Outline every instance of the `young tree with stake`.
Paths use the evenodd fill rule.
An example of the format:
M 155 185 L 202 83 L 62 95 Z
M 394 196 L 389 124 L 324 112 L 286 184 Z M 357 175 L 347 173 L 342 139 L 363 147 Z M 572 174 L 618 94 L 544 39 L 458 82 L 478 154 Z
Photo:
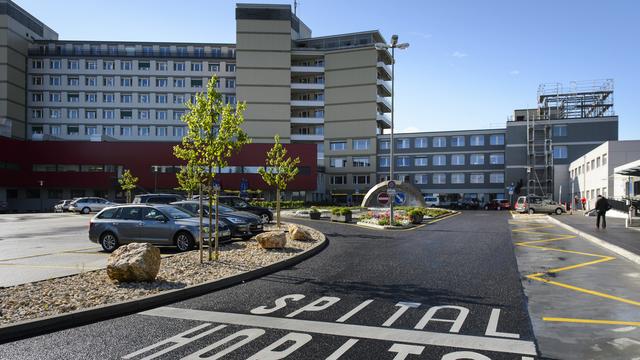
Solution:
M 121 188 L 126 194 L 126 199 L 127 203 L 131 203 L 131 191 L 134 190 L 139 179 L 131 174 L 130 170 L 128 169 L 123 172 L 122 177 L 118 179 Z
M 279 133 L 274 136 L 274 144 L 267 154 L 266 163 L 267 167 L 260 167 L 258 171 L 265 183 L 276 188 L 276 224 L 279 229 L 280 225 L 280 191 L 285 190 L 289 182 L 293 180 L 299 171 L 297 166 L 300 162 L 299 157 L 293 158 L 288 155 L 287 151 L 280 142 Z
M 215 195 L 216 214 L 215 223 L 215 260 L 219 258 L 218 246 L 219 242 L 218 223 L 218 192 L 213 192 L 212 185 L 218 169 L 228 165 L 228 158 L 245 144 L 250 143 L 248 136 L 241 127 L 244 120 L 243 113 L 246 108 L 245 103 L 239 103 L 235 107 L 224 102 L 223 95 L 216 91 L 215 86 L 217 81 L 216 77 L 212 77 L 208 83 L 206 92 L 196 94 L 194 102 L 185 102 L 188 112 L 180 119 L 187 124 L 187 132 L 180 144 L 174 147 L 174 155 L 178 158 L 187 161 L 187 166 L 192 166 L 202 176 L 198 176 L 202 183 L 207 184 L 206 191 L 208 196 L 209 214 L 209 260 L 213 260 L 212 251 L 212 236 L 213 218 L 212 209 Z

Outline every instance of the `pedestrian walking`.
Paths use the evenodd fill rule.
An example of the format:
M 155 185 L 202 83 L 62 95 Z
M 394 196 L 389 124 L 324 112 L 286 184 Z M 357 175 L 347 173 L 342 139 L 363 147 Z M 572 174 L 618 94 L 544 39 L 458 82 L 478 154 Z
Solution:
M 597 200 L 595 205 L 595 209 L 597 213 L 597 217 L 596 226 L 598 228 L 600 228 L 601 218 L 602 220 L 602 228 L 605 229 L 606 227 L 606 212 L 611 209 L 611 205 L 609 204 L 607 199 L 601 195 L 597 195 Z
M 584 197 L 582 197 L 581 200 L 582 209 L 583 211 L 586 210 L 586 205 L 587 199 Z

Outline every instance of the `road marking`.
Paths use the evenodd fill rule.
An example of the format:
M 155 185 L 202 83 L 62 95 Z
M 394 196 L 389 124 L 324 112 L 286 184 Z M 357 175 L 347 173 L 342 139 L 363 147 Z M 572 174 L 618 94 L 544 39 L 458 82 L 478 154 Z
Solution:
M 19 257 L 4 259 L 0 259 L 0 261 L 9 261 L 25 259 L 38 257 L 63 254 L 67 252 L 81 251 L 94 249 L 97 250 L 100 248 L 91 247 L 91 248 L 72 249 L 59 252 L 46 253 L 40 254 L 31 255 L 27 256 Z
M 640 322 L 625 321 L 607 320 L 584 319 L 568 318 L 547 317 L 543 317 L 543 321 L 556 322 L 582 323 L 587 324 L 595 324 L 618 325 L 626 325 L 636 327 L 640 327 Z
M 525 355 L 537 355 L 535 345 L 532 341 L 504 339 L 467 335 L 387 328 L 339 323 L 334 323 L 287 318 L 278 318 L 266 316 L 218 312 L 168 307 L 162 307 L 139 313 L 143 315 L 237 325 L 255 327 L 263 327 L 283 330 L 307 332 L 364 339 L 379 340 L 411 344 L 439 346 L 520 354 Z
M 640 302 L 576 286 L 543 277 L 548 274 L 572 270 L 606 262 L 617 259 L 611 256 L 570 250 L 560 249 L 552 247 L 536 245 L 531 245 L 573 239 L 577 239 L 575 235 L 551 233 L 547 232 L 537 231 L 538 229 L 551 228 L 558 228 L 548 223 L 547 225 L 532 226 L 511 230 L 515 233 L 522 233 L 534 235 L 542 235 L 553 236 L 552 238 L 518 242 L 514 244 L 518 246 L 527 247 L 547 251 L 552 251 L 573 254 L 590 257 L 596 257 L 597 259 L 563 267 L 550 269 L 544 272 L 527 275 L 526 278 L 533 280 L 575 291 L 631 305 L 636 306 L 640 306 Z M 636 322 L 580 319 L 543 317 L 543 320 L 548 321 L 581 323 L 602 324 L 640 324 Z M 517 222 L 527 225 L 532 225 L 531 222 L 519 221 Z
M 6 263 L 0 263 L 0 266 L 13 266 L 29 268 L 42 268 L 61 269 L 65 269 L 78 270 L 83 267 L 85 271 L 88 271 L 102 269 L 102 267 L 88 267 L 82 264 L 79 264 L 75 266 L 50 265 L 32 265 L 26 264 Z

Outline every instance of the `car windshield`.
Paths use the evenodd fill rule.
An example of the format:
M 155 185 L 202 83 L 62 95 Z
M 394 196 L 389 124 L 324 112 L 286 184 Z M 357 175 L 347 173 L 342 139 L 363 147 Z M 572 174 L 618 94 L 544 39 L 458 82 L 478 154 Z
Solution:
M 193 213 L 182 208 L 179 208 L 171 206 L 166 206 L 168 207 L 162 207 L 161 210 L 166 214 L 172 218 L 175 219 L 180 219 L 189 218 L 197 216 L 197 215 Z

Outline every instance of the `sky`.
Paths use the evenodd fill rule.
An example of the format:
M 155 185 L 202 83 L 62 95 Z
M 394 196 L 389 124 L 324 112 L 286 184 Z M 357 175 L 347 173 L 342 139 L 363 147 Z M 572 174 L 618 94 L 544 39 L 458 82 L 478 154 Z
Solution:
M 516 109 L 536 106 L 538 84 L 603 79 L 614 79 L 614 109 L 619 118 L 619 140 L 640 139 L 640 2 L 632 0 L 603 1 L 581 0 L 492 1 L 460 0 L 441 1 L 411 0 L 301 0 L 297 15 L 313 30 L 313 37 L 378 29 L 388 41 L 392 34 L 398 34 L 400 41 L 411 43 L 408 49 L 396 52 L 395 87 L 395 131 L 438 131 L 504 127 L 508 116 Z M 235 0 L 67 0 L 61 1 L 13 0 L 19 5 L 57 32 L 60 39 L 73 40 L 195 42 L 235 42 Z M 294 1 L 267 1 L 263 2 L 290 4 Z

